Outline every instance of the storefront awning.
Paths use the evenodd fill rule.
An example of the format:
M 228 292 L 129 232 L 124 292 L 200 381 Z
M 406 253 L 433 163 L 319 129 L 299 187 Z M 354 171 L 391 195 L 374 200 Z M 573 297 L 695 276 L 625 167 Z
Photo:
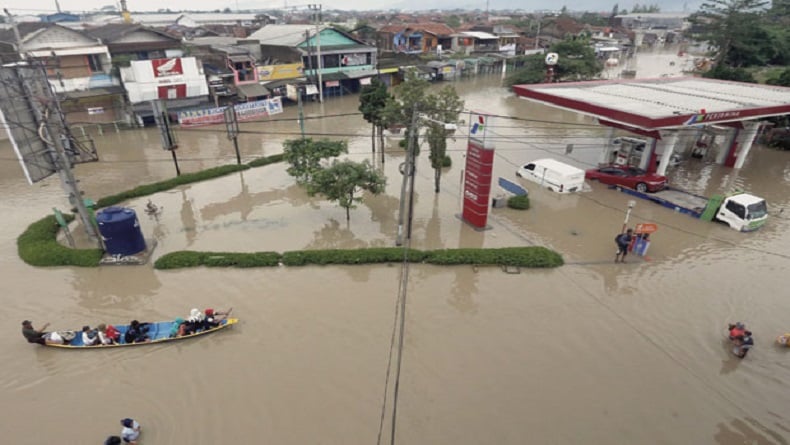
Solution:
M 375 70 L 356 70 L 352 71 L 344 71 L 344 74 L 350 79 L 357 79 L 365 77 L 369 77 L 377 75 L 379 73 Z
M 125 91 L 123 87 L 119 86 L 108 86 L 110 87 L 96 88 L 80 91 L 72 91 L 64 93 L 60 95 L 63 100 L 74 99 L 79 99 L 93 97 L 117 95 L 124 94 Z
M 252 84 L 238 85 L 237 88 L 238 92 L 238 96 L 244 98 L 254 98 L 263 96 L 267 96 L 271 94 L 269 90 L 265 87 L 261 85 L 256 83 L 257 84 Z

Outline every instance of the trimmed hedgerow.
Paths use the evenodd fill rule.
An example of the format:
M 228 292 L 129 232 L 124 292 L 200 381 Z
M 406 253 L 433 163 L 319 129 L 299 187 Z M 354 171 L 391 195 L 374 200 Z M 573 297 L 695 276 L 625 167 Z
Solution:
M 387 248 L 369 248 L 345 250 L 317 250 L 295 251 L 285 252 L 282 257 L 282 263 L 287 266 L 298 266 L 312 264 L 316 265 L 337 264 L 366 264 L 400 262 L 404 260 L 404 251 L 402 248 L 391 247 Z M 414 249 L 409 249 L 407 257 L 409 262 L 419 262 L 423 261 L 425 257 L 425 253 Z
M 266 157 L 261 157 L 249 162 L 247 165 L 251 167 L 258 167 L 280 162 L 284 161 L 284 154 L 276 154 Z
M 278 252 L 259 252 L 247 253 L 213 252 L 178 251 L 166 254 L 156 260 L 153 266 L 157 269 L 171 269 L 202 266 L 213 267 L 237 267 L 241 268 L 258 267 L 269 267 L 278 266 L 281 256 Z
M 291 251 L 280 254 L 273 252 L 243 253 L 226 253 L 183 251 L 170 253 L 158 259 L 153 266 L 158 269 L 169 269 L 200 266 L 217 267 L 269 267 L 277 265 L 280 261 L 283 265 L 291 266 L 343 264 L 347 265 L 387 263 L 398 263 L 404 260 L 404 249 L 395 247 L 388 248 L 370 248 L 343 250 L 336 249 L 324 250 Z M 514 247 L 495 249 L 451 249 L 428 251 L 409 249 L 406 257 L 408 262 L 441 265 L 492 265 L 540 268 L 557 267 L 563 265 L 563 259 L 559 254 L 544 247 Z
M 430 264 L 445 265 L 459 265 L 463 264 L 513 266 L 536 268 L 558 267 L 564 264 L 563 258 L 558 253 L 544 247 L 532 246 L 528 247 L 515 247 L 492 249 L 454 249 L 436 250 L 429 252 L 425 262 Z
M 102 249 L 73 249 L 59 243 L 56 238 L 60 226 L 52 214 L 40 220 L 33 223 L 18 237 L 17 242 L 19 257 L 28 264 L 41 267 L 54 266 L 68 266 L 97 267 L 102 256 Z M 63 214 L 67 221 L 74 220 L 74 215 Z
M 508 207 L 519 210 L 526 210 L 530 208 L 530 201 L 528 195 L 516 195 L 518 196 L 513 196 L 508 199 L 507 202 Z
M 114 205 L 130 199 L 153 194 L 159 192 L 172 189 L 178 186 L 215 178 L 241 171 L 248 170 L 251 166 L 244 164 L 240 165 L 232 164 L 208 169 L 197 172 L 183 174 L 174 178 L 150 184 L 141 185 L 130 190 L 126 191 L 99 199 L 97 203 L 97 208 L 102 208 Z

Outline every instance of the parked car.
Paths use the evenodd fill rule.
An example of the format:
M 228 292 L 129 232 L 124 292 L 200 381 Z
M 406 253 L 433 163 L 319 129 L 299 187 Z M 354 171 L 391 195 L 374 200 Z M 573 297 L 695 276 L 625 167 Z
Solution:
M 664 176 L 654 174 L 650 174 L 640 169 L 631 167 L 609 166 L 598 168 L 590 169 L 585 172 L 585 178 L 592 180 L 597 180 L 604 184 L 621 186 L 631 188 L 643 193 L 660 191 L 666 187 L 668 179 Z

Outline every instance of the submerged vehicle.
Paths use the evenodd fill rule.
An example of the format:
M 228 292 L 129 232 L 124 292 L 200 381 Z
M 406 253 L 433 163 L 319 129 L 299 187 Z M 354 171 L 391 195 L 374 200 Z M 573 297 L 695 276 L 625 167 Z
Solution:
M 631 195 L 657 203 L 663 206 L 699 219 L 724 223 L 734 230 L 745 232 L 757 230 L 765 224 L 768 217 L 767 206 L 764 199 L 754 195 L 742 192 L 738 192 L 728 195 L 715 195 L 709 198 L 668 186 L 663 190 L 653 193 L 645 193 L 625 187 L 615 186 L 621 191 Z

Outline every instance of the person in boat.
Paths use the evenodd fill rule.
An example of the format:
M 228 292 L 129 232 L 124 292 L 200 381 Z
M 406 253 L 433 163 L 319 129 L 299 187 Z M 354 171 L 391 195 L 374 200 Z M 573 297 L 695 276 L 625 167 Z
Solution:
M 110 324 L 106 326 L 105 336 L 113 342 L 110 344 L 116 344 L 120 342 L 120 333 L 115 326 Z
M 49 323 L 45 323 L 40 330 L 36 330 L 33 326 L 31 320 L 24 320 L 22 323 L 22 333 L 23 335 L 29 343 L 36 343 L 42 345 L 47 344 L 48 334 L 45 330 L 49 325 Z
M 197 308 L 191 309 L 189 317 L 186 320 L 187 325 L 186 330 L 192 333 L 198 332 L 204 328 L 204 324 L 205 318 L 204 314 Z
M 134 445 L 138 444 L 138 440 L 141 432 L 141 427 L 139 423 L 133 419 L 129 418 L 125 418 L 121 420 L 121 424 L 123 427 L 121 433 L 121 438 L 124 443 Z
M 114 337 L 109 336 L 107 332 L 107 328 L 106 324 L 102 323 L 98 325 L 96 330 L 99 340 L 98 344 L 105 345 L 111 345 L 116 343 Z
M 741 322 L 736 322 L 736 324 L 729 324 L 729 340 L 734 341 L 738 338 L 744 335 L 745 331 L 745 325 Z
M 44 331 L 50 324 L 45 322 L 43 327 L 42 325 L 40 330 L 33 327 L 33 322 L 29 320 L 22 321 L 22 334 L 29 343 L 36 343 L 40 345 L 61 345 L 66 343 L 66 340 L 56 332 L 48 332 Z
M 137 343 L 151 341 L 147 333 L 148 332 L 149 324 L 147 323 L 141 323 L 137 320 L 132 320 L 126 332 L 124 337 L 125 343 Z
M 743 335 L 736 338 L 735 343 L 736 345 L 733 350 L 733 354 L 740 358 L 745 358 L 749 350 L 754 346 L 754 342 L 751 331 L 746 330 Z
M 204 322 L 204 329 L 210 329 L 218 327 L 222 321 L 226 319 L 232 310 L 232 308 L 224 312 L 220 311 L 216 311 L 213 309 L 209 308 L 204 311 L 205 315 Z
M 84 346 L 91 346 L 98 345 L 100 340 L 96 330 L 92 330 L 89 325 L 85 325 L 82 329 L 82 341 Z
M 182 317 L 177 317 L 173 322 L 170 329 L 169 338 L 173 338 L 184 336 L 186 331 L 185 321 Z

